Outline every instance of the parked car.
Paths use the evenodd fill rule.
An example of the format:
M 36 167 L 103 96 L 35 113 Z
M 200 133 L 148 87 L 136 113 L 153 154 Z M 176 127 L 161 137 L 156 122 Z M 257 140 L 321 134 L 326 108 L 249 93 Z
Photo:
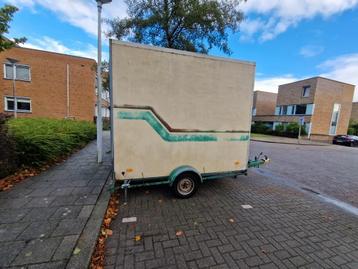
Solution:
M 350 135 L 337 135 L 339 136 L 335 136 L 333 140 L 333 144 L 349 146 L 353 147 L 354 146 L 358 146 L 358 136 Z

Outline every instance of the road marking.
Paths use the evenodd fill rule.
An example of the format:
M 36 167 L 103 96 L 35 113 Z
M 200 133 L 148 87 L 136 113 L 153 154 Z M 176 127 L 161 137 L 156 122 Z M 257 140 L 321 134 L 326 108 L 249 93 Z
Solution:
M 123 218 L 122 221 L 122 223 L 127 223 L 136 222 L 137 221 L 137 217 L 126 217 L 128 218 Z

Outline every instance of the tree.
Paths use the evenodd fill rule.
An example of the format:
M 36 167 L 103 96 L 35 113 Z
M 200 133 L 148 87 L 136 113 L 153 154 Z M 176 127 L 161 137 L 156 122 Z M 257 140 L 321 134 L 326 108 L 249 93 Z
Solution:
M 18 8 L 14 6 L 10 5 L 4 5 L 0 10 L 0 52 L 11 48 L 17 44 L 26 42 L 26 38 L 22 37 L 23 38 L 14 38 L 14 40 L 10 40 L 3 35 L 9 33 L 9 27 L 10 29 L 9 23 L 12 21 L 14 13 L 18 11 Z
M 228 31 L 237 32 L 240 24 L 243 19 L 243 14 L 238 8 L 240 3 L 247 0 L 125 0 L 128 6 L 128 13 L 129 17 L 122 19 L 117 18 L 107 21 L 110 26 L 109 36 L 114 36 L 118 39 L 123 39 L 135 42 L 170 48 L 202 53 L 206 54 L 215 46 L 227 54 L 231 53 L 228 43 Z
M 108 91 L 109 91 L 110 86 L 109 83 L 110 83 L 109 78 L 109 65 L 108 61 L 104 60 L 102 62 L 102 80 L 102 89 Z

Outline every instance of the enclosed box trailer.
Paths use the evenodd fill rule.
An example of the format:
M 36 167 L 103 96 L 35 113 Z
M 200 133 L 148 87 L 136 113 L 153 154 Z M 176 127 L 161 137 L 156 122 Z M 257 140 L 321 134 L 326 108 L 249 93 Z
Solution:
M 205 180 L 246 173 L 248 166 L 249 144 L 255 68 L 254 63 L 210 56 L 188 52 L 129 43 L 111 40 L 110 44 L 112 83 L 112 100 L 114 165 L 115 179 L 124 181 L 123 188 L 161 184 L 169 184 L 179 197 L 189 197 L 195 192 L 199 184 Z

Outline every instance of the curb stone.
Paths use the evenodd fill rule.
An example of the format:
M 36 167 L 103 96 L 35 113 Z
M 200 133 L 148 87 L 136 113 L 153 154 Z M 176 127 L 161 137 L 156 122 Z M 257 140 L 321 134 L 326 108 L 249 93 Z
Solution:
M 73 251 L 71 256 L 65 268 L 67 269 L 88 268 L 90 263 L 92 254 L 96 245 L 98 237 L 102 223 L 104 215 L 106 211 L 111 194 L 108 190 L 111 183 L 111 179 L 112 169 L 107 176 L 106 182 L 103 187 L 96 204 L 76 244 L 72 250 L 76 250 L 76 255 Z
M 279 142 L 266 140 L 250 139 L 250 141 L 261 142 L 266 143 L 281 144 L 294 145 L 298 146 L 296 145 L 303 146 L 329 146 L 332 144 L 322 144 L 324 143 L 316 144 L 301 144 L 297 143 L 283 142 Z

